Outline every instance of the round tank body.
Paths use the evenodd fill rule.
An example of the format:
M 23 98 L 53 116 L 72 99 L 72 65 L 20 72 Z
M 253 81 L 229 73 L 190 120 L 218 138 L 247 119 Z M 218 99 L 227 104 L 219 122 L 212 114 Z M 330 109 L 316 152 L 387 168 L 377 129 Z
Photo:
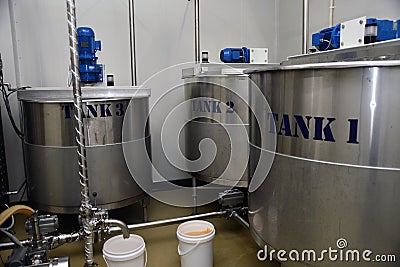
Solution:
M 211 182 L 219 185 L 226 186 L 247 187 L 249 181 L 248 168 L 224 172 L 228 165 L 231 159 L 232 166 L 244 165 L 236 161 L 240 158 L 247 157 L 249 153 L 248 146 L 248 139 L 238 138 L 234 135 L 229 135 L 228 131 L 238 131 L 237 128 L 244 127 L 247 133 L 249 129 L 248 118 L 249 117 L 248 104 L 249 76 L 238 73 L 225 75 L 221 74 L 222 66 L 216 66 L 217 71 L 210 67 L 209 72 L 205 72 L 200 75 L 184 75 L 185 99 L 191 102 L 191 114 L 193 119 L 185 125 L 186 133 L 185 151 L 187 159 L 194 160 L 200 157 L 200 153 L 198 148 L 201 140 L 208 138 L 214 141 L 217 149 L 216 156 L 213 162 L 206 168 L 197 172 L 192 172 L 193 177 L 206 182 Z M 241 157 L 231 155 L 231 145 L 238 145 L 243 147 L 240 153 L 246 153 Z M 239 174 L 237 178 L 233 174 Z
M 72 89 L 68 88 L 35 88 L 18 92 L 18 98 L 20 102 L 22 122 L 24 133 L 24 149 L 25 167 L 27 178 L 28 198 L 34 207 L 50 212 L 59 213 L 78 213 L 81 199 L 80 195 L 81 189 L 79 180 L 77 148 L 75 138 L 75 125 Z M 129 134 L 124 132 L 124 141 L 146 140 L 149 144 L 150 137 L 145 129 L 147 125 L 149 90 L 132 87 L 108 87 L 82 88 L 85 134 L 90 196 L 93 203 L 102 208 L 111 209 L 127 206 L 141 199 L 145 194 L 132 178 L 125 161 L 122 146 L 122 128 L 125 116 L 129 116 L 132 120 Z M 151 174 L 150 167 L 147 173 L 150 180 Z M 128 109 L 128 104 L 133 106 Z
M 267 114 L 259 129 L 254 117 L 250 118 L 251 145 L 250 158 L 256 160 L 262 148 L 259 131 L 266 131 L 275 134 L 277 139 L 275 159 L 271 169 L 258 189 L 249 193 L 249 217 L 252 235 L 261 248 L 267 245 L 270 249 L 290 251 L 295 250 L 301 251 L 313 249 L 319 258 L 321 251 L 331 248 L 338 250 L 337 241 L 340 237 L 347 241 L 346 249 L 371 250 L 374 254 L 394 254 L 398 260 L 400 256 L 400 234 L 398 230 L 400 223 L 400 162 L 399 151 L 400 121 L 397 116 L 400 112 L 400 61 L 359 61 L 345 63 L 326 63 L 295 65 L 261 69 L 251 73 L 250 77 L 262 92 L 268 101 L 273 114 Z M 344 260 L 329 261 L 327 254 L 323 261 L 285 261 L 286 266 L 366 266 L 365 261 L 348 263 Z M 395 262 L 378 266 L 396 266 Z M 254 171 L 256 164 L 251 164 L 250 171 Z M 250 104 L 255 101 L 250 94 Z M 266 107 L 254 107 L 261 110 Z

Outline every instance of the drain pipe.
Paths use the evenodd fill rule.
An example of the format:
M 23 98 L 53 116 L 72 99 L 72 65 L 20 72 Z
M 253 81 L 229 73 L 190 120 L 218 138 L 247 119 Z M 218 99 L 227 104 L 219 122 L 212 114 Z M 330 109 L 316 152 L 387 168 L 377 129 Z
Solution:
M 134 0 L 128 0 L 129 6 L 128 5 L 129 10 L 129 24 L 130 44 L 130 51 L 131 61 L 130 59 L 131 67 L 131 82 L 132 86 L 137 86 L 137 73 L 136 69 L 137 65 L 136 58 L 136 44 L 135 39 L 136 35 L 135 28 L 135 21 L 134 4 Z
M 174 224 L 191 220 L 208 218 L 217 217 L 227 217 L 229 213 L 229 210 L 217 211 L 193 215 L 181 217 L 167 219 L 143 223 L 134 224 L 126 226 L 124 222 L 118 220 L 108 219 L 103 220 L 106 226 L 114 226 L 107 229 L 109 234 L 122 232 L 124 236 L 129 236 L 129 231 L 137 230 L 163 226 Z M 71 234 L 60 234 L 56 236 L 45 236 L 44 238 L 47 243 L 51 244 L 51 250 L 65 244 L 83 240 L 81 239 L 85 237 L 81 235 L 83 233 L 73 233 Z M 5 250 L 12 249 L 18 246 L 12 242 L 8 242 L 6 243 L 0 243 L 0 251 Z M 28 239 L 20 241 L 21 245 L 26 246 L 32 246 L 33 242 L 32 239 Z
M 303 0 L 303 23 L 302 28 L 303 32 L 302 37 L 302 52 L 303 54 L 307 54 L 308 50 L 309 24 L 309 0 Z
M 233 217 L 243 226 L 248 229 L 250 228 L 250 226 L 248 222 L 244 219 L 235 211 L 232 212 L 232 217 Z
M 93 227 L 90 221 L 91 217 L 91 210 L 92 206 L 90 202 L 86 155 L 85 141 L 83 119 L 83 113 L 82 96 L 80 79 L 79 60 L 77 36 L 76 15 L 76 9 L 75 0 L 67 0 L 67 6 L 68 28 L 69 35 L 70 61 L 72 78 L 75 118 L 75 129 L 78 158 L 78 164 L 81 188 L 81 199 L 80 214 L 83 225 L 85 249 L 85 267 L 91 267 L 95 265 L 93 254 Z
M 144 223 L 140 223 L 136 224 L 128 225 L 129 230 L 131 231 L 149 228 L 164 226 L 174 224 L 191 220 L 201 219 L 214 217 L 225 216 L 228 214 L 228 210 L 223 210 L 225 211 L 218 211 L 206 213 L 187 216 L 167 219 L 155 221 Z M 111 227 L 109 230 L 110 233 L 119 232 L 122 230 L 118 227 Z
M 333 27 L 334 13 L 335 6 L 334 3 L 335 1 L 334 0 L 330 0 L 330 5 L 329 9 L 330 7 L 329 16 L 329 27 Z

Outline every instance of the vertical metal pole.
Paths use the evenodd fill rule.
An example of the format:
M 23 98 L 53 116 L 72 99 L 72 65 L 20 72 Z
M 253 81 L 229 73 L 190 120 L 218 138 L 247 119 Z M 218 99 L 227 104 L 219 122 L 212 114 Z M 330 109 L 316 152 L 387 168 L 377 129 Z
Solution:
M 335 5 L 334 4 L 334 0 L 330 0 L 330 5 L 329 20 L 329 27 L 332 27 L 333 26 L 334 14 Z
M 137 65 L 136 60 L 136 45 L 135 38 L 136 34 L 135 29 L 135 21 L 134 4 L 134 0 L 129 0 L 129 26 L 130 42 L 131 70 L 131 80 L 132 86 L 137 86 L 137 73 L 136 69 Z
M 192 177 L 192 181 L 193 195 L 192 194 L 193 200 L 193 213 L 194 215 L 197 214 L 197 189 L 196 178 L 194 177 Z
M 83 119 L 83 113 L 82 96 L 80 80 L 79 60 L 77 36 L 76 17 L 76 11 L 75 0 L 67 0 L 67 6 L 68 28 L 69 36 L 70 58 L 74 101 L 75 121 L 75 128 L 77 147 L 79 172 L 81 188 L 81 202 L 80 213 L 83 225 L 85 246 L 85 266 L 93 266 L 96 264 L 93 256 L 93 229 L 90 221 L 92 208 L 89 196 L 89 187 L 87 169 L 86 152 Z
M 194 0 L 194 9 L 195 15 L 194 13 L 195 22 L 194 20 L 195 28 L 195 63 L 200 63 L 201 58 L 200 57 L 200 17 L 199 0 Z M 193 196 L 193 214 L 197 214 L 197 195 L 196 184 L 196 180 L 193 176 L 192 180 Z
M 302 53 L 305 54 L 308 52 L 308 48 L 309 30 L 309 0 L 303 0 L 303 25 L 302 46 Z
M 199 0 L 194 0 L 194 5 L 195 15 L 194 13 L 195 19 L 195 63 L 199 63 L 200 61 L 200 20 L 200 19 Z

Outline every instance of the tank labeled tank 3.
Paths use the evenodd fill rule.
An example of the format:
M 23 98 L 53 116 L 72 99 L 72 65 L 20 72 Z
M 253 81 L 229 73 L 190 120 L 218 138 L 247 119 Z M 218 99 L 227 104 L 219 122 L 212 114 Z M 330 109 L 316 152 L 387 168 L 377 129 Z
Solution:
M 18 92 L 18 97 L 20 101 L 24 132 L 24 149 L 26 170 L 28 181 L 28 193 L 29 199 L 35 207 L 51 212 L 60 213 L 77 213 L 80 205 L 80 186 L 78 172 L 75 133 L 74 104 L 73 106 L 72 90 L 64 88 L 39 88 Z M 98 206 L 109 209 L 119 208 L 136 202 L 144 196 L 143 192 L 133 179 L 125 162 L 122 147 L 122 127 L 127 111 L 132 121 L 128 131 L 124 133 L 124 142 L 146 139 L 146 143 L 150 141 L 150 136 L 146 130 L 147 124 L 149 90 L 139 89 L 133 87 L 121 88 L 117 87 L 109 88 L 97 88 L 83 88 L 83 111 L 89 179 L 92 201 Z M 146 173 L 151 177 L 150 167 Z M 134 106 L 128 109 L 128 105 Z

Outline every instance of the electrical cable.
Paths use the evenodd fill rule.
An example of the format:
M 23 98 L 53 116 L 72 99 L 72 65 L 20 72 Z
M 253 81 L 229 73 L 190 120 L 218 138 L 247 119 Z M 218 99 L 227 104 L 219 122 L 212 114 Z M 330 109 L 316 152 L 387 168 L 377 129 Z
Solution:
M 0 228 L 0 232 L 1 232 L 7 236 L 12 242 L 21 247 L 23 247 L 23 246 L 20 240 L 14 235 L 2 228 Z
M 3 70 L 3 66 L 1 57 L 1 53 L 0 55 L 0 88 L 2 95 L 3 100 L 6 108 L 7 113 L 13 128 L 17 135 L 18 135 L 22 140 L 24 136 L 20 129 L 17 126 L 14 119 L 12 114 L 8 96 L 14 92 L 27 87 L 22 87 L 17 89 L 9 94 L 7 94 L 6 87 L 6 86 L 4 83 Z
M 12 229 L 13 228 L 15 224 L 15 219 L 13 214 L 11 217 L 11 222 L 9 226 L 7 227 L 2 227 L 2 229 L 4 229 L 8 231 Z M 4 204 L 7 208 L 7 209 L 10 207 L 6 204 Z

